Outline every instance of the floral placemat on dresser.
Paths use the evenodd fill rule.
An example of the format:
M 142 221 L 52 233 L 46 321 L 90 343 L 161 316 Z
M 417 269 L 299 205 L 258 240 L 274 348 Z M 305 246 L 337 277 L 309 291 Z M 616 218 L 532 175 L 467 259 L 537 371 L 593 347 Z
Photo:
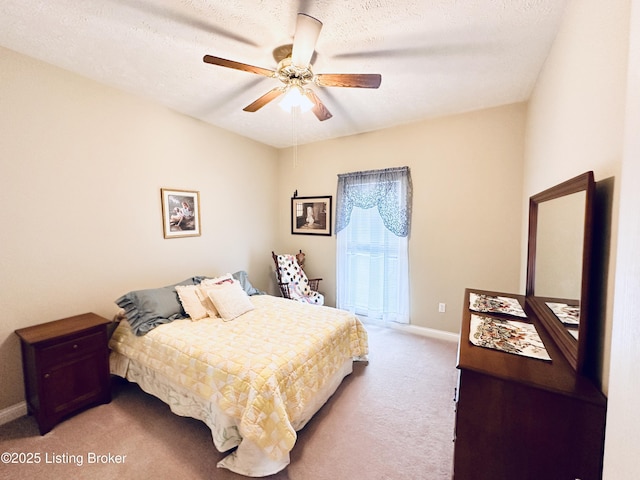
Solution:
M 549 361 L 551 359 L 534 325 L 518 321 L 504 320 L 480 315 L 472 314 L 471 319 L 469 339 L 471 343 L 477 346 L 499 350 L 508 353 L 526 356 Z
M 482 294 L 478 294 L 471 292 L 470 295 L 469 307 L 471 310 L 483 313 L 501 313 L 526 318 L 527 316 L 518 300 L 514 298 L 502 296 L 494 296 Z
M 579 319 L 580 311 L 580 306 L 571 306 L 565 303 L 550 302 L 546 302 L 546 304 L 563 324 L 570 325 L 579 325 L 580 317 Z

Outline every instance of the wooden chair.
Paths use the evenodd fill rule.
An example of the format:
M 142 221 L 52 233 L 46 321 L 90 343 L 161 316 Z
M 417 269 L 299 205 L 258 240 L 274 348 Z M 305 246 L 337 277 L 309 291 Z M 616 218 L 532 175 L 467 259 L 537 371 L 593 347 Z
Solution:
M 296 255 L 286 254 L 275 254 L 272 250 L 272 256 L 275 266 L 277 280 L 281 293 L 284 298 L 290 299 L 312 304 L 323 305 L 324 301 L 323 295 L 318 292 L 319 285 L 322 278 L 317 278 L 309 279 L 298 263 Z M 301 249 L 298 255 L 302 254 Z

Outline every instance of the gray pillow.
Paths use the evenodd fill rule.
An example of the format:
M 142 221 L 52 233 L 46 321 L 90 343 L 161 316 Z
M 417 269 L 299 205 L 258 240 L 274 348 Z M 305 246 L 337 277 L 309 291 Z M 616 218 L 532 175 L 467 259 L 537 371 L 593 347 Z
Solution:
M 133 331 L 137 335 L 143 335 L 157 326 L 161 324 L 168 323 L 174 320 L 187 317 L 175 289 L 175 285 L 194 285 L 198 283 L 194 276 L 181 282 L 175 284 L 160 288 L 132 291 L 118 298 L 115 302 L 118 306 L 124 309 L 126 317 Z
M 252 286 L 248 278 L 248 275 L 246 271 L 239 271 L 232 274 L 233 278 L 237 280 L 248 295 L 264 295 L 266 292 L 261 291 Z

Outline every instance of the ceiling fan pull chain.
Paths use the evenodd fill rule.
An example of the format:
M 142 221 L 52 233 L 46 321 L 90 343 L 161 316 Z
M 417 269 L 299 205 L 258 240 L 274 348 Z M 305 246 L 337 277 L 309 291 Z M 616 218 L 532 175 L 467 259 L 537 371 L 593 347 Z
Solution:
M 291 110 L 291 116 L 290 114 L 292 125 L 291 123 L 292 140 L 293 169 L 298 168 L 298 119 L 300 110 L 300 106 L 294 105 Z

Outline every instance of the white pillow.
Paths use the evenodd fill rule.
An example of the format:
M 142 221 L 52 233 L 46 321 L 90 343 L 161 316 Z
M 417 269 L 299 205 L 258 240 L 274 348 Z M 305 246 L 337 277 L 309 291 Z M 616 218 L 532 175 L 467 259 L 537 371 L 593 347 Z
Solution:
M 208 316 L 213 318 L 220 317 L 219 313 L 212 301 L 209 297 L 207 293 L 209 289 L 223 283 L 227 282 L 229 283 L 235 281 L 230 273 L 226 274 L 218 277 L 203 280 L 196 289 L 196 293 Z
M 214 305 L 220 315 L 224 321 L 230 321 L 255 308 L 248 296 L 238 281 L 234 280 L 233 282 L 225 282 L 215 285 L 210 286 L 207 290 L 207 295 Z
M 198 294 L 198 285 L 191 285 L 181 286 L 179 285 L 175 287 L 180 300 L 185 311 L 190 318 L 195 321 L 199 320 L 208 316 L 207 310 L 203 304 Z

